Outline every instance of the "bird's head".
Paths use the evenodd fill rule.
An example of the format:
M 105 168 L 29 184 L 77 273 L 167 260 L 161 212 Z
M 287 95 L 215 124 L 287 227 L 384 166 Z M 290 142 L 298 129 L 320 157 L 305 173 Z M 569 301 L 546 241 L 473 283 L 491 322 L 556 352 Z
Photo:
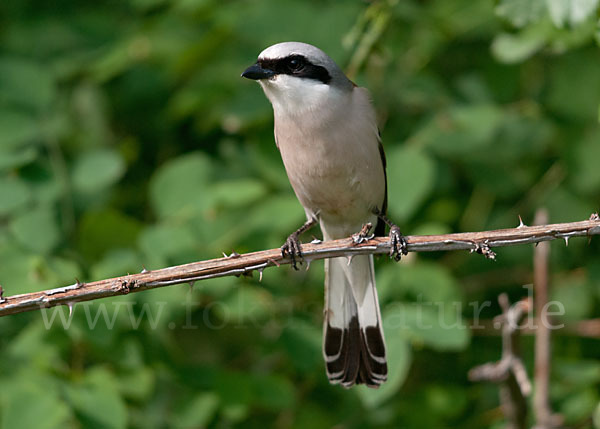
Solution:
M 284 42 L 269 47 L 259 54 L 257 62 L 249 67 L 242 73 L 242 77 L 258 81 L 272 104 L 275 110 L 282 113 L 297 114 L 308 109 L 313 110 L 339 99 L 344 94 L 352 90 L 353 85 L 330 57 L 321 50 L 311 45 L 298 42 Z

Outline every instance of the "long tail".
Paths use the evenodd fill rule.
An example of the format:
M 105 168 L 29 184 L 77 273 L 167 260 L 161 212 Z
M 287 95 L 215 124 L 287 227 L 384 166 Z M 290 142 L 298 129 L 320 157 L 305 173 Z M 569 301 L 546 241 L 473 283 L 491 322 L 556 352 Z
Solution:
M 386 352 L 378 300 L 375 285 L 373 259 L 372 255 L 358 255 L 349 260 L 345 258 L 333 258 L 325 261 L 325 312 L 323 350 L 328 378 L 332 384 L 340 383 L 346 388 L 363 383 L 370 387 L 378 388 L 387 378 Z

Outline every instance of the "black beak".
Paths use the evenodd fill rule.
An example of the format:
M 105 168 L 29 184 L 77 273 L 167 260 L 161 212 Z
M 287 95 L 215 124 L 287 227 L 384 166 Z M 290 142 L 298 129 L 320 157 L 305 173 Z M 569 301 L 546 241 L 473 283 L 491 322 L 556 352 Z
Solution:
M 271 70 L 262 68 L 257 62 L 246 69 L 241 75 L 242 77 L 255 80 L 265 79 L 274 76 L 276 73 Z

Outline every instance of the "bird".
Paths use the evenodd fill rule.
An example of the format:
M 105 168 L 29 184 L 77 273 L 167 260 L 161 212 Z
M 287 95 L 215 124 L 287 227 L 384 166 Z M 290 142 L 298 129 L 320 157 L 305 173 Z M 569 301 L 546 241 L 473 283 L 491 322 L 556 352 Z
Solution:
M 366 239 L 370 225 L 375 224 L 375 235 L 385 235 L 385 226 L 389 226 L 392 245 L 391 255 L 397 260 L 407 252 L 406 242 L 398 227 L 387 218 L 387 185 L 385 156 L 369 91 L 353 83 L 327 54 L 315 46 L 299 42 L 281 42 L 266 48 L 259 54 L 256 62 L 244 70 L 241 76 L 258 82 L 273 107 L 275 144 L 280 152 L 289 181 L 306 214 L 307 221 L 287 238 L 281 249 L 283 256 L 289 255 L 293 268 L 302 256 L 299 235 L 318 223 L 325 240 L 345 238 L 362 231 L 357 237 Z M 373 255 L 356 255 L 351 258 L 337 257 L 325 260 L 325 295 L 323 341 L 323 353 L 327 375 L 331 384 L 340 384 L 347 389 L 359 383 L 376 389 L 387 380 L 388 371 L 385 341 L 375 282 Z

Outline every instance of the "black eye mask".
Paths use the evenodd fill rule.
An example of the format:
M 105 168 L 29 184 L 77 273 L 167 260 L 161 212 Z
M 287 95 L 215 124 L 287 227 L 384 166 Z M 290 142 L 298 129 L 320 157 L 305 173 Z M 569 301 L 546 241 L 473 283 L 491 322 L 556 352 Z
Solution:
M 272 71 L 275 75 L 280 74 L 285 74 L 293 76 L 317 80 L 325 84 L 329 83 L 331 79 L 331 76 L 325 67 L 313 64 L 301 55 L 291 55 L 287 57 L 275 59 L 258 59 L 258 65 L 263 69 Z

